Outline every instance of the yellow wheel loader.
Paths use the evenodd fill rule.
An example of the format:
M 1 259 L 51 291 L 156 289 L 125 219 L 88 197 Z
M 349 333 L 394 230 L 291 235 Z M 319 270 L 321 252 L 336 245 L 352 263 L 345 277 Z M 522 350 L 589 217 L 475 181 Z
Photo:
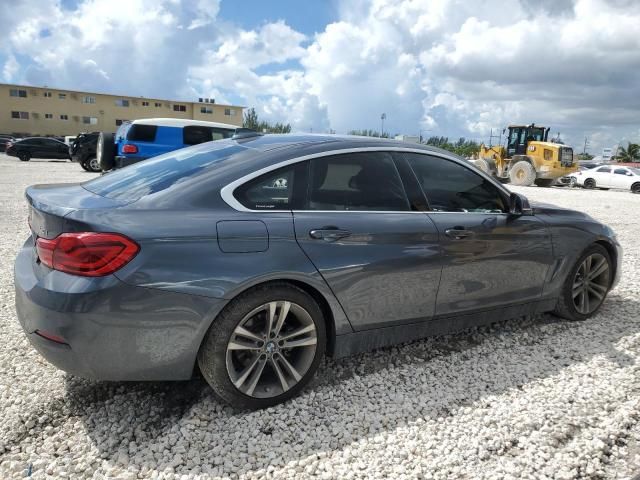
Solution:
M 572 148 L 564 145 L 548 141 L 549 128 L 542 127 L 532 124 L 527 126 L 519 125 L 512 125 L 508 127 L 506 146 L 489 146 L 481 145 L 478 160 L 471 160 L 478 168 L 497 177 L 502 183 L 511 183 L 515 185 L 536 185 L 546 187 L 550 186 L 555 180 L 578 170 L 577 164 L 574 160 Z

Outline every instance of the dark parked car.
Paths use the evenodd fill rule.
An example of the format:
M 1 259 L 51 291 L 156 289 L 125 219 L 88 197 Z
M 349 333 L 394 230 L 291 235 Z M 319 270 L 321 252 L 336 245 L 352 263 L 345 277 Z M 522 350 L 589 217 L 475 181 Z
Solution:
M 218 396 L 237 407 L 261 408 L 294 396 L 310 379 L 325 354 L 336 357 L 522 315 L 551 312 L 571 320 L 584 320 L 596 312 L 620 275 L 621 249 L 612 230 L 585 214 L 548 205 L 533 205 L 459 157 L 437 149 L 388 140 L 333 136 L 253 135 L 192 146 L 136 164 L 80 185 L 36 185 L 27 189 L 31 235 L 18 255 L 15 266 L 16 303 L 19 320 L 33 346 L 54 365 L 73 374 L 102 380 L 179 380 L 191 378 L 197 366 Z
M 69 148 L 66 144 L 56 139 L 45 137 L 28 137 L 9 144 L 6 149 L 6 154 L 12 156 L 18 157 L 22 161 L 28 161 L 32 158 L 55 159 L 70 159 Z
M 101 168 L 96 156 L 96 150 L 98 139 L 100 132 L 93 132 L 89 133 L 82 133 L 77 136 L 70 147 L 71 160 L 79 163 L 84 170 L 95 172 L 100 172 Z
M 4 152 L 8 143 L 15 141 L 14 137 L 13 137 L 9 135 L 1 135 L 0 133 L 0 152 Z

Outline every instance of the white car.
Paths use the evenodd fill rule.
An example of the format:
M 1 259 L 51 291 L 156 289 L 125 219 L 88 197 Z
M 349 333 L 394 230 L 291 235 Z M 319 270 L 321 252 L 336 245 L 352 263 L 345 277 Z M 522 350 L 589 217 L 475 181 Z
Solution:
M 591 189 L 595 188 L 606 189 L 612 188 L 629 190 L 634 193 L 640 193 L 640 169 L 632 167 L 627 167 L 612 165 L 605 165 L 595 168 L 576 172 L 570 175 L 572 186 L 581 186 L 585 188 Z

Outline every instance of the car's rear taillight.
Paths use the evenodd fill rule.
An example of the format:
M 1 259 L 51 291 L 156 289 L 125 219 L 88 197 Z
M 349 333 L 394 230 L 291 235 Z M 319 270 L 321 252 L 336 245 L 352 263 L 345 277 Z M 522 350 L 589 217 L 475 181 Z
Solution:
M 108 275 L 121 268 L 134 258 L 140 249 L 138 244 L 123 235 L 114 233 L 87 232 L 79 233 L 64 233 L 53 239 L 37 238 L 36 247 L 39 259 L 47 267 L 67 273 L 77 275 L 95 277 Z
M 129 144 L 125 144 L 124 146 L 123 144 L 122 151 L 124 153 L 137 153 L 138 151 L 138 149 L 136 145 Z

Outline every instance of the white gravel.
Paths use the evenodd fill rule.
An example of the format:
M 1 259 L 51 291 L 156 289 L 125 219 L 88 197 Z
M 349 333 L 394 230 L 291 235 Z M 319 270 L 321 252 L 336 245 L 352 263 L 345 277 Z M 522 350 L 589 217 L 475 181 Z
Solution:
M 597 316 L 583 323 L 571 323 L 549 316 L 518 320 L 341 360 L 324 362 L 317 380 L 297 399 L 267 411 L 239 413 L 216 403 L 203 380 L 175 383 L 98 383 L 70 377 L 50 366 L 29 346 L 18 324 L 14 310 L 12 267 L 16 252 L 28 234 L 23 189 L 33 183 L 78 181 L 92 177 L 75 164 L 33 161 L 26 164 L 0 154 L 0 478 L 38 478 L 153 479 L 264 478 L 507 478 L 520 479 L 627 478 L 640 471 L 640 378 L 637 365 L 640 354 L 640 241 L 640 197 L 626 192 L 520 188 L 528 197 L 582 210 L 614 227 L 625 249 L 624 276 Z

